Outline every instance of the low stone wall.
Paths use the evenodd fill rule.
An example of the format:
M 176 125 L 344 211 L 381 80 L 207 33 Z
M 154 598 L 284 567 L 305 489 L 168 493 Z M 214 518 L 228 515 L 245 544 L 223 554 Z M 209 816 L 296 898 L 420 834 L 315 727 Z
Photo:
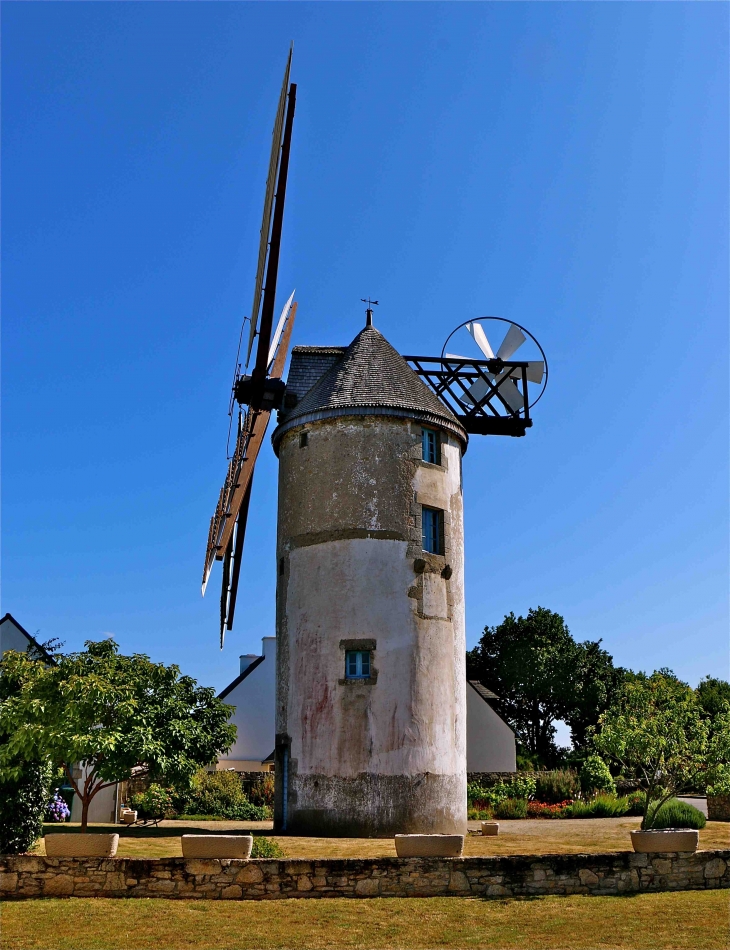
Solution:
M 709 820 L 716 821 L 730 821 L 730 795 L 716 796 L 707 795 L 707 812 Z
M 501 897 L 575 894 L 612 895 L 643 891 L 685 890 L 730 887 L 730 850 L 653 855 L 626 853 L 459 858 L 300 860 L 186 860 L 182 858 L 150 859 L 58 859 L 29 855 L 0 857 L 0 897 L 7 899 L 68 896 L 81 897 L 163 897 L 181 899 L 277 899 L 290 897 L 463 896 Z

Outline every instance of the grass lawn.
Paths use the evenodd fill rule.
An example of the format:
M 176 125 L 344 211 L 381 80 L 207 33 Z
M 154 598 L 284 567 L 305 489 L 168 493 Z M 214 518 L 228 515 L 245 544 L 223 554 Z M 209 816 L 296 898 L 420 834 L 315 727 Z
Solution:
M 698 891 L 615 897 L 549 897 L 526 900 L 490 900 L 451 898 L 290 900 L 266 902 L 79 899 L 54 899 L 7 903 L 2 908 L 1 950 L 235 950 L 279 948 L 436 948 L 493 948 L 497 950 L 665 950 L 727 950 L 727 892 Z
M 469 836 L 465 842 L 464 856 L 560 853 L 600 852 L 632 849 L 628 831 L 638 828 L 640 823 L 635 817 L 614 819 L 596 819 L 524 820 L 500 822 L 500 834 L 496 837 Z M 280 844 L 288 858 L 322 858 L 395 856 L 393 839 L 316 838 L 273 836 L 269 833 L 270 823 L 208 823 L 186 826 L 181 823 L 165 822 L 162 828 L 123 829 L 117 854 L 121 857 L 164 857 L 181 856 L 180 834 L 211 831 L 265 834 Z M 730 822 L 709 822 L 700 833 L 700 849 L 730 848 Z M 111 831 L 119 830 L 119 826 L 91 826 L 99 830 Z M 34 853 L 45 853 L 40 841 Z

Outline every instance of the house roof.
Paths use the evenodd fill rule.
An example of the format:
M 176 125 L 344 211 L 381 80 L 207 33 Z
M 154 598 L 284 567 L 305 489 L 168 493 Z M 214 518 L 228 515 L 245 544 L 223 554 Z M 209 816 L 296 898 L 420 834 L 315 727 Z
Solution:
M 51 663 L 56 662 L 52 655 L 12 616 L 8 611 L 0 620 L 0 626 L 6 622 L 11 622 L 21 634 L 23 634 L 32 646 Z
M 247 676 L 265 660 L 265 654 L 256 659 L 218 695 L 218 699 L 223 699 L 231 693 Z
M 468 682 L 485 701 L 493 700 L 497 700 L 500 698 L 495 693 L 484 686 L 480 681 L 472 680 L 468 680 Z
M 338 355 L 339 348 L 328 348 L 320 356 L 318 350 L 316 356 L 319 365 L 331 364 L 294 407 L 280 415 L 280 424 L 271 437 L 275 450 L 285 432 L 293 427 L 333 416 L 373 414 L 414 418 L 451 431 L 465 446 L 468 438 L 462 426 L 450 410 L 420 378 L 376 328 L 366 325 L 343 352 Z M 296 368 L 294 383 L 296 387 L 305 375 L 303 365 Z M 300 354 L 298 362 L 304 364 L 307 351 L 315 348 L 297 348 Z

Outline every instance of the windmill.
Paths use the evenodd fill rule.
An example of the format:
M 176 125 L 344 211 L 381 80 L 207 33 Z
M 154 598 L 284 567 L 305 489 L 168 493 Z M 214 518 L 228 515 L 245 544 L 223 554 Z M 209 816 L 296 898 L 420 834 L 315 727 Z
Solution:
M 548 384 L 547 359 L 536 338 L 518 323 L 492 316 L 467 319 L 450 334 L 438 356 L 402 356 L 373 325 L 373 300 L 367 297 L 366 323 L 347 346 L 293 346 L 286 382 L 283 375 L 296 308 L 291 295 L 272 337 L 275 288 L 296 87 L 289 84 L 290 54 L 277 112 L 246 361 L 256 358 L 250 375 L 242 375 L 237 361 L 232 403 L 241 403 L 236 444 L 209 533 L 203 581 L 204 589 L 214 561 L 222 558 L 221 637 L 232 628 L 254 467 L 272 410 L 279 410 L 271 442 L 279 461 L 277 526 L 275 797 L 275 830 L 308 835 L 389 836 L 395 833 L 466 833 L 466 668 L 462 457 L 472 435 L 524 436 L 533 423 L 531 412 Z
M 297 309 L 293 292 L 287 301 L 275 329 L 273 323 L 279 260 L 293 123 L 296 101 L 296 85 L 289 82 L 292 57 L 290 48 L 276 113 L 265 193 L 256 276 L 245 363 L 247 369 L 254 356 L 251 374 L 242 374 L 237 354 L 229 413 L 233 420 L 235 402 L 248 407 L 245 412 L 239 411 L 235 446 L 210 526 L 203 570 L 202 591 L 204 595 L 215 560 L 224 560 L 220 608 L 220 644 L 222 649 L 226 630 L 232 629 L 236 603 L 244 539 L 251 494 L 254 466 L 264 438 L 271 413 L 280 406 L 285 388 L 282 377 Z

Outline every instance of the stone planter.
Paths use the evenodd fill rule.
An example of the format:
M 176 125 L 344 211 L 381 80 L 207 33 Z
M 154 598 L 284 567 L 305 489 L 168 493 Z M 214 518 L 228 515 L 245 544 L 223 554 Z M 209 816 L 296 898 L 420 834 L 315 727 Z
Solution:
M 481 821 L 481 832 L 482 836 L 497 836 L 499 832 L 499 823 L 494 821 Z
M 408 858 L 413 857 L 458 857 L 462 855 L 464 839 L 464 835 L 434 834 L 404 834 L 395 836 L 395 846 L 398 857 Z
M 642 853 L 692 852 L 697 850 L 699 839 L 699 831 L 692 829 L 660 829 L 662 830 L 630 831 L 632 843 L 635 852 Z
M 241 859 L 246 860 L 250 858 L 254 838 L 250 835 L 230 835 L 208 834 L 206 835 L 185 835 L 181 836 L 183 857 L 188 858 L 213 859 Z
M 730 795 L 707 795 L 707 801 L 708 819 L 714 821 L 730 821 Z
M 95 833 L 65 833 L 61 832 L 44 836 L 46 855 L 50 857 L 115 857 L 119 839 L 119 834 Z

